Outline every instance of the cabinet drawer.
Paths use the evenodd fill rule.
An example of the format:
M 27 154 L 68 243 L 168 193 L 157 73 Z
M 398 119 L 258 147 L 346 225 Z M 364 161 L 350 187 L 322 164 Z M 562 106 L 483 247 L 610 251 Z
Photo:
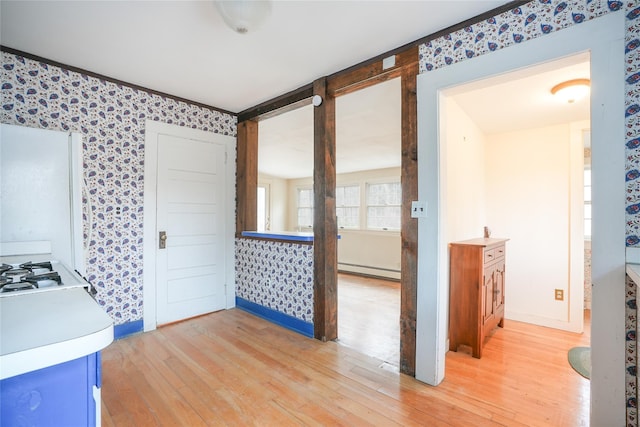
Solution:
M 489 263 L 496 259 L 496 249 L 485 249 L 484 254 L 484 264 Z
M 505 247 L 503 246 L 493 248 L 484 250 L 484 263 L 486 264 L 498 259 L 503 258 L 504 258 L 505 254 Z

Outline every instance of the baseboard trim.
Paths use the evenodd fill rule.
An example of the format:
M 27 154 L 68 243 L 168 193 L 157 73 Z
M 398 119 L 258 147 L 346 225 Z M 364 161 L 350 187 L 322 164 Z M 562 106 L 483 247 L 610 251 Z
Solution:
M 301 334 L 308 337 L 313 338 L 314 336 L 314 329 L 313 324 L 299 319 L 289 315 L 236 296 L 236 307 L 257 316 L 283 327 Z
M 138 320 L 114 326 L 114 339 L 120 339 L 143 331 L 143 319 Z
M 339 272 L 354 274 L 385 279 L 394 280 L 401 280 L 401 271 L 395 270 L 363 266 L 353 264 L 337 263 Z

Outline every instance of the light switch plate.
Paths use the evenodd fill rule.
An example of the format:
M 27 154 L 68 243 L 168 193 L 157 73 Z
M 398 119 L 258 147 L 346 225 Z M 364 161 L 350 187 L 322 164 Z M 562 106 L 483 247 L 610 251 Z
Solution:
M 411 216 L 412 218 L 416 218 L 427 217 L 427 204 L 426 202 L 418 201 L 412 201 L 411 210 Z
M 393 55 L 383 59 L 383 70 L 385 70 L 394 67 L 396 64 L 396 57 L 397 56 Z

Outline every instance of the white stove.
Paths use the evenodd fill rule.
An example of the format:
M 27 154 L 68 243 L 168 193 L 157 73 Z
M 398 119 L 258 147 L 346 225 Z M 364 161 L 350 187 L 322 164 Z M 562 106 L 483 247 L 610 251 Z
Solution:
M 41 261 L 21 260 L 15 257 L 0 257 L 0 298 L 20 295 L 64 289 L 82 287 L 90 289 L 90 284 L 82 278 L 80 274 L 71 270 L 59 261 L 52 260 L 48 261 Z
M 2 124 L 0 128 L 0 234 L 0 297 L 4 297 L 79 287 L 91 288 L 88 282 L 83 279 L 85 250 L 82 232 L 82 138 L 80 134 L 38 129 Z

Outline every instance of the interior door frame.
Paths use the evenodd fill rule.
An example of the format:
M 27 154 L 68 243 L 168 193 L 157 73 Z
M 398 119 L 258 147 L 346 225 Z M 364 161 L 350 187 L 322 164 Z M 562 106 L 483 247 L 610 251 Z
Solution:
M 144 189 L 143 208 L 143 300 L 144 304 L 143 315 L 144 332 L 156 329 L 157 325 L 157 315 L 156 250 L 158 241 L 156 232 L 157 220 L 157 209 L 158 135 L 162 134 L 201 141 L 223 144 L 226 148 L 225 175 L 226 184 L 225 195 L 225 236 L 228 256 L 226 258 L 225 273 L 226 277 L 225 296 L 227 309 L 235 306 L 235 253 L 234 249 L 235 212 L 236 137 L 235 137 L 148 120 L 146 120 L 145 125 Z
M 447 242 L 443 241 L 439 228 L 441 219 L 440 155 L 438 121 L 438 107 L 442 90 L 452 86 L 590 50 L 592 87 L 591 104 L 593 205 L 592 262 L 593 292 L 591 338 L 592 342 L 591 421 L 593 425 L 624 424 L 624 361 L 625 234 L 624 139 L 624 41 L 624 12 L 613 12 L 596 19 L 517 45 L 418 76 L 418 113 L 420 118 L 418 129 L 418 148 L 421 159 L 418 172 L 419 182 L 426 184 L 419 187 L 419 200 L 428 202 L 430 217 L 419 219 L 417 347 L 416 379 L 437 386 L 444 378 L 448 321 L 448 286 L 440 273 L 448 265 Z

